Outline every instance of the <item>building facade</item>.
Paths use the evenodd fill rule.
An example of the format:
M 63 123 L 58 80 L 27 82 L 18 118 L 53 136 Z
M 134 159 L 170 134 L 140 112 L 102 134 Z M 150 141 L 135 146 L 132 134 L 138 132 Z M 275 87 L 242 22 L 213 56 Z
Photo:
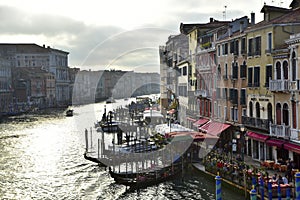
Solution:
M 0 51 L 1 55 L 11 63 L 11 66 L 16 68 L 23 67 L 33 67 L 40 68 L 55 75 L 55 104 L 58 106 L 64 106 L 70 104 L 70 87 L 68 60 L 68 52 L 48 47 L 44 46 L 46 45 L 41 46 L 34 44 L 16 44 L 0 43 Z
M 12 76 L 11 67 L 10 62 L 5 59 L 1 58 L 0 59 L 0 115 L 9 113 L 11 110 L 13 99 Z

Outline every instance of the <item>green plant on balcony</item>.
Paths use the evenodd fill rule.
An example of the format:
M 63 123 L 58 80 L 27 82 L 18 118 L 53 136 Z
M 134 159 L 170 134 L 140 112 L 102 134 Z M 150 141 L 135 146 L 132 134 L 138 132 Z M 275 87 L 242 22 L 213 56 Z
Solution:
M 211 42 L 208 42 L 201 44 L 201 47 L 205 49 L 211 47 Z

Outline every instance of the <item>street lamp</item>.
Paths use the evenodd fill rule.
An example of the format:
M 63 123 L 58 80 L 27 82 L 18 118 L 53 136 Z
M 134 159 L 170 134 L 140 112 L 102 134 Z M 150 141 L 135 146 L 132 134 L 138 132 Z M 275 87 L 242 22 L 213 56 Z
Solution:
M 170 134 L 171 132 L 171 117 L 169 113 L 167 113 L 166 117 L 168 124 L 168 125 L 170 128 Z
M 241 150 L 241 158 L 243 162 L 244 160 L 244 155 L 245 141 L 245 135 L 246 129 L 244 125 L 242 125 L 240 126 L 241 138 L 242 147 Z

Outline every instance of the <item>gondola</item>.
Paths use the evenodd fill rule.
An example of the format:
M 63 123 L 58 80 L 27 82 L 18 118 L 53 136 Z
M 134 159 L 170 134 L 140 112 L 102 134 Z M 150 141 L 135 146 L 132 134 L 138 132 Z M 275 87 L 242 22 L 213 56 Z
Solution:
M 158 184 L 172 179 L 181 175 L 182 171 L 182 163 L 180 162 L 167 167 L 162 168 L 149 171 L 145 171 L 140 173 L 119 173 L 113 172 L 109 167 L 109 172 L 112 178 L 114 178 L 114 179 L 116 183 L 131 187 L 132 188 L 144 188 L 149 186 Z
M 66 111 L 66 116 L 69 117 L 73 116 L 73 111 L 74 110 L 70 109 Z

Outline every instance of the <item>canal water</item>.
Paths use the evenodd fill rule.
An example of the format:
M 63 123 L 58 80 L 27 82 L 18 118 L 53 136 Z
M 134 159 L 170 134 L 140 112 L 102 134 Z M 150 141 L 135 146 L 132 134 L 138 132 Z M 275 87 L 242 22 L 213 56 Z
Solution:
M 197 173 L 193 172 L 187 172 L 183 181 L 177 180 L 164 183 L 135 192 L 128 192 L 124 186 L 115 184 L 113 180 L 105 169 L 99 167 L 95 164 L 84 159 L 83 155 L 85 148 L 84 129 L 94 126 L 95 121 L 101 119 L 104 108 L 104 104 L 100 103 L 74 107 L 74 117 L 65 117 L 64 110 L 51 110 L 45 111 L 32 115 L 23 115 L 9 118 L 0 123 L 0 199 L 93 199 L 187 199 L 210 200 L 215 198 L 214 192 L 215 188 L 213 180 L 208 180 Z M 243 199 L 243 197 L 233 191 L 223 188 L 223 200 Z M 117 102 L 117 104 L 111 104 L 107 105 L 107 110 L 117 107 L 127 102 Z

